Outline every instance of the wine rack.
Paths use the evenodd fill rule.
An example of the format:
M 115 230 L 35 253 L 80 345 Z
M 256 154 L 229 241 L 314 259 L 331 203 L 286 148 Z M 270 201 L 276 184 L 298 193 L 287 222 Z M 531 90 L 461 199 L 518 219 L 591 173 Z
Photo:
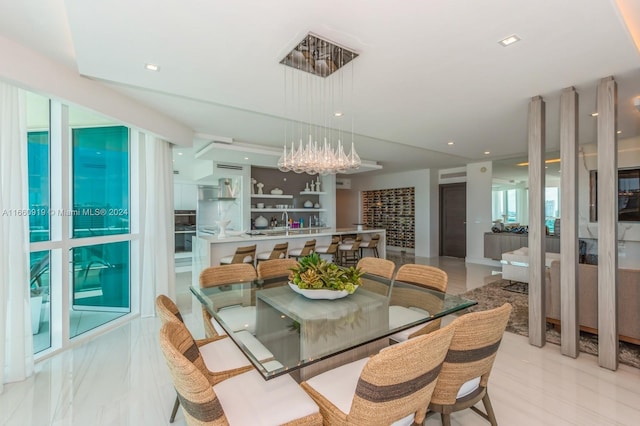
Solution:
M 369 228 L 386 229 L 386 245 L 403 248 L 415 248 L 415 192 L 414 187 L 364 191 L 362 191 L 362 223 Z

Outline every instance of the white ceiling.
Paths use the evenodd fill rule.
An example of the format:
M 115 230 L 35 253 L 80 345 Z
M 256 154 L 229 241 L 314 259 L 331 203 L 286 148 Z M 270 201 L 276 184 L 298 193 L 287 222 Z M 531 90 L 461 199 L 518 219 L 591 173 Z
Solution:
M 175 118 L 200 134 L 195 143 L 198 150 L 216 135 L 233 139 L 235 144 L 257 145 L 275 151 L 281 149 L 285 124 L 283 66 L 278 62 L 310 31 L 359 52 L 354 62 L 355 75 L 353 124 L 356 132 L 356 147 L 362 158 L 382 164 L 384 172 L 425 168 L 446 168 L 489 159 L 500 159 L 527 155 L 527 110 L 530 97 L 540 95 L 547 101 L 547 149 L 554 152 L 559 146 L 558 106 L 561 89 L 574 85 L 580 94 L 580 142 L 594 143 L 596 122 L 589 114 L 595 110 L 595 86 L 600 78 L 613 75 L 618 83 L 620 137 L 640 135 L 640 113 L 633 106 L 633 98 L 640 95 L 640 56 L 632 35 L 639 31 L 640 7 L 638 0 L 452 0 L 446 1 L 322 0 L 221 1 L 209 0 L 158 1 L 154 0 L 52 0 L 41 2 L 0 0 L 0 35 L 10 38 Z M 522 40 L 505 49 L 497 41 L 516 33 Z M 229 152 L 209 149 L 208 159 L 225 159 Z M 161 72 L 146 71 L 144 63 L 158 63 Z

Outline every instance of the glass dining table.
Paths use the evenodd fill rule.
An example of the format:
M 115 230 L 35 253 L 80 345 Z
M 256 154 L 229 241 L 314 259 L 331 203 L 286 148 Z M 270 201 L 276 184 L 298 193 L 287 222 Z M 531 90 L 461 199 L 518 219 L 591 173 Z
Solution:
M 356 359 L 371 355 L 389 344 L 390 336 L 427 323 L 447 315 L 475 305 L 475 301 L 407 283 L 365 274 L 360 285 L 354 293 L 335 299 L 316 299 L 313 293 L 306 296 L 294 290 L 286 277 L 235 283 L 206 288 L 191 286 L 191 291 L 218 324 L 234 342 L 265 380 L 291 373 L 299 380 L 303 380 L 322 371 Z M 251 334 L 251 339 L 247 339 L 247 331 Z

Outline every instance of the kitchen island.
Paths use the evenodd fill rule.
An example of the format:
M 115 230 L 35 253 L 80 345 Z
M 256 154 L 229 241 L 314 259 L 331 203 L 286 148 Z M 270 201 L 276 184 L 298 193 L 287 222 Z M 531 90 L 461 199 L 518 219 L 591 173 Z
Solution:
M 193 266 L 192 283 L 197 287 L 200 273 L 206 267 L 219 265 L 219 258 L 234 254 L 237 248 L 256 244 L 256 253 L 271 251 L 274 245 L 280 243 L 289 242 L 289 249 L 303 247 L 306 240 L 315 239 L 317 246 L 328 246 L 333 235 L 352 235 L 361 234 L 364 240 L 368 240 L 372 234 L 380 234 L 380 239 L 378 246 L 379 257 L 386 258 L 386 235 L 384 229 L 370 229 L 358 230 L 354 227 L 333 229 L 329 228 L 307 228 L 291 229 L 287 232 L 283 230 L 265 230 L 250 234 L 244 233 L 237 235 L 229 235 L 225 238 L 219 238 L 215 235 L 199 232 L 192 242 Z

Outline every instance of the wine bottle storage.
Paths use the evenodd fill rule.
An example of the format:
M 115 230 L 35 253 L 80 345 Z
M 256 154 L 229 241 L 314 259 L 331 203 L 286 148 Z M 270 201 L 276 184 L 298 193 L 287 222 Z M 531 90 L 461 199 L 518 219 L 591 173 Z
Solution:
M 388 246 L 407 248 L 415 248 L 415 191 L 413 186 L 406 188 L 400 188 L 380 190 L 362 191 L 362 223 L 370 228 L 386 229 L 386 242 Z

